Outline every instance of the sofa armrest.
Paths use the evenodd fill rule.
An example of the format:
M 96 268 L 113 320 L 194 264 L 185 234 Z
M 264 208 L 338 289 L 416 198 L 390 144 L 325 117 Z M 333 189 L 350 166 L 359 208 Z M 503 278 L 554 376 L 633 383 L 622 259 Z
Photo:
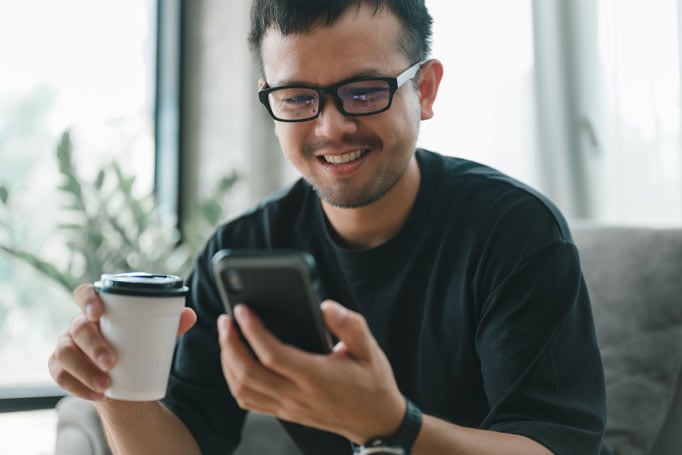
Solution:
M 56 408 L 58 417 L 55 455 L 110 455 L 112 451 L 108 447 L 99 416 L 93 403 L 73 396 L 67 396 L 59 401 Z M 262 455 L 267 454 L 290 455 L 301 455 L 299 451 L 277 420 L 271 416 L 250 412 L 247 417 L 242 434 L 242 442 L 233 455 Z
M 679 275 L 682 270 L 682 228 L 661 229 L 640 227 L 618 227 L 581 225 L 572 227 L 573 235 L 580 252 L 581 261 L 592 302 L 596 330 L 605 371 L 608 405 L 608 418 L 604 442 L 617 453 L 646 453 L 652 455 L 678 453 L 682 443 L 682 417 L 680 385 L 682 381 L 682 282 Z
M 109 450 L 100 420 L 94 405 L 90 402 L 71 396 L 67 396 L 59 401 L 56 407 L 57 415 L 57 429 L 55 451 L 55 455 L 110 455 L 111 451 Z

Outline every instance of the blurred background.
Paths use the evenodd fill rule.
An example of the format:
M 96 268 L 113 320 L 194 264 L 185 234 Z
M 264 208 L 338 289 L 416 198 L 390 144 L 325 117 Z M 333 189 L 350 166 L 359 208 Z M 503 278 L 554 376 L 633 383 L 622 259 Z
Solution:
M 0 0 L 0 453 L 50 454 L 56 422 L 54 404 L 63 394 L 48 377 L 47 358 L 75 311 L 69 294 L 75 283 L 96 279 L 102 269 L 148 268 L 185 275 L 196 249 L 218 223 L 237 215 L 264 195 L 296 179 L 296 173 L 281 156 L 269 118 L 256 99 L 256 76 L 246 44 L 249 2 L 154 0 L 85 1 Z M 682 145 L 680 141 L 680 15 L 682 0 L 425 0 L 435 20 L 433 54 L 446 68 L 433 119 L 422 124 L 419 145 L 434 151 L 484 162 L 530 184 L 551 198 L 572 223 L 661 226 L 682 225 Z

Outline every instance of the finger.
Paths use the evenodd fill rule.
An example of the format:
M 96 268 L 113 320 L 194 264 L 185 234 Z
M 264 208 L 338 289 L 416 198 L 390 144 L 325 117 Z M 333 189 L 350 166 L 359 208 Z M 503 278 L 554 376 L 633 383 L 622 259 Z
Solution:
M 103 336 L 97 324 L 92 322 L 83 315 L 76 315 L 72 320 L 68 332 L 73 341 L 78 348 L 104 371 L 110 370 L 115 364 L 117 360 L 117 356 L 115 351 L 108 343 Z
M 219 338 L 219 343 L 221 347 L 221 365 L 231 391 L 235 399 L 243 394 L 255 392 L 268 397 L 274 402 L 278 402 L 278 398 L 287 392 L 291 386 L 286 379 L 274 372 L 269 370 L 255 359 L 248 347 L 240 336 L 236 325 L 233 319 L 226 315 L 221 315 L 218 320 Z
M 221 355 L 226 356 L 226 360 L 236 360 L 245 363 L 256 363 L 248 347 L 241 338 L 239 334 L 239 330 L 236 325 L 232 317 L 226 314 L 221 314 L 217 320 L 219 336 L 219 344 L 221 348 Z
M 106 397 L 103 393 L 92 390 L 86 386 L 73 376 L 66 372 L 60 376 L 60 382 L 58 383 L 61 389 L 83 399 L 91 401 L 100 401 L 106 399 Z
M 286 377 L 297 377 L 309 367 L 313 355 L 289 345 L 283 343 L 279 340 L 264 326 L 256 314 L 245 305 L 239 304 L 234 309 L 234 315 L 244 335 L 262 364 L 266 367 Z
M 366 359 L 370 357 L 372 347 L 376 343 L 363 316 L 349 310 L 336 302 L 329 300 L 325 300 L 321 306 L 325 323 L 331 332 L 342 342 L 343 352 L 348 352 L 357 358 Z
M 348 349 L 346 345 L 343 341 L 339 341 L 333 346 L 332 351 L 332 352 L 340 354 L 344 354 L 348 353 Z
M 250 390 L 246 390 L 239 394 L 233 394 L 239 407 L 245 410 L 268 414 L 275 416 L 279 416 L 280 411 L 282 407 L 279 401 L 269 396 Z
M 82 394 L 91 394 L 84 392 L 84 388 L 97 393 L 102 393 L 111 386 L 111 380 L 108 374 L 97 367 L 93 362 L 76 344 L 70 335 L 66 333 L 59 338 L 56 349 L 49 359 L 48 365 L 50 373 L 53 378 L 62 388 Z
M 84 314 L 86 314 L 89 320 L 94 322 L 99 320 L 99 319 L 104 312 L 104 306 L 93 285 L 88 283 L 85 283 L 78 286 L 73 293 L 74 302 L 80 307 Z
M 233 320 L 228 316 L 224 315 L 219 317 L 218 324 L 221 352 L 221 363 L 227 384 L 230 391 L 240 408 L 253 411 L 276 415 L 280 406 L 276 389 L 263 384 L 258 378 L 260 370 L 269 373 L 253 356 L 248 348 L 244 343 Z
M 185 307 L 180 316 L 178 331 L 177 335 L 180 336 L 187 332 L 197 321 L 197 316 L 193 309 Z

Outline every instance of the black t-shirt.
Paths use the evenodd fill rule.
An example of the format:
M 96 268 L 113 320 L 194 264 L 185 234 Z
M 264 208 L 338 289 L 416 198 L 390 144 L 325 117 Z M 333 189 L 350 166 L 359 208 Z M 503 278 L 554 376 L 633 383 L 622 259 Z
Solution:
M 210 257 L 221 248 L 292 248 L 310 251 L 318 264 L 322 297 L 333 299 L 364 315 L 372 332 L 391 363 L 400 390 L 426 413 L 460 425 L 523 435 L 538 441 L 558 454 L 598 454 L 606 419 L 605 384 L 587 290 L 581 272 L 578 254 L 565 221 L 553 204 L 532 189 L 484 165 L 417 149 L 421 183 L 416 202 L 402 229 L 391 239 L 378 247 L 362 251 L 342 249 L 333 241 L 317 194 L 303 179 L 237 219 L 220 227 L 201 253 L 189 281 L 192 291 L 188 303 L 198 313 L 197 325 L 179 339 L 165 404 L 185 422 L 205 454 L 228 453 L 238 443 L 245 413 L 231 397 L 220 367 L 216 319 L 224 311 L 210 272 Z M 305 454 L 351 454 L 349 442 L 339 436 L 283 421 L 286 430 Z

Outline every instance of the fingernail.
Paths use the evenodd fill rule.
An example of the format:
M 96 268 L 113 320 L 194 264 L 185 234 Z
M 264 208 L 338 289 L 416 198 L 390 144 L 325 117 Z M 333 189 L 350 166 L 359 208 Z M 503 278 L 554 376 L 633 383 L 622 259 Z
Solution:
M 106 372 L 111 366 L 112 360 L 112 356 L 108 353 L 102 353 L 97 357 L 97 361 L 101 368 L 105 370 Z
M 243 305 L 239 304 L 233 308 L 234 315 L 238 322 L 242 323 L 246 322 L 247 318 L 247 313 L 244 308 Z
M 338 352 L 346 349 L 346 346 L 344 342 L 343 341 L 339 341 L 333 346 L 332 351 L 334 352 Z
M 340 322 L 344 320 L 348 314 L 348 310 L 344 307 L 342 305 L 336 304 L 329 302 L 325 302 L 321 305 L 323 305 L 323 309 L 336 323 Z
M 108 379 L 103 377 L 97 377 L 94 381 L 94 385 L 97 391 L 102 393 L 106 391 L 107 390 L 109 386 Z
M 85 308 L 85 312 L 89 319 L 95 319 L 96 315 L 95 314 L 95 309 L 94 304 L 87 304 Z
M 227 324 L 229 316 L 224 314 L 220 316 L 219 316 L 217 320 L 217 325 L 218 333 L 220 338 L 225 338 L 227 335 Z

